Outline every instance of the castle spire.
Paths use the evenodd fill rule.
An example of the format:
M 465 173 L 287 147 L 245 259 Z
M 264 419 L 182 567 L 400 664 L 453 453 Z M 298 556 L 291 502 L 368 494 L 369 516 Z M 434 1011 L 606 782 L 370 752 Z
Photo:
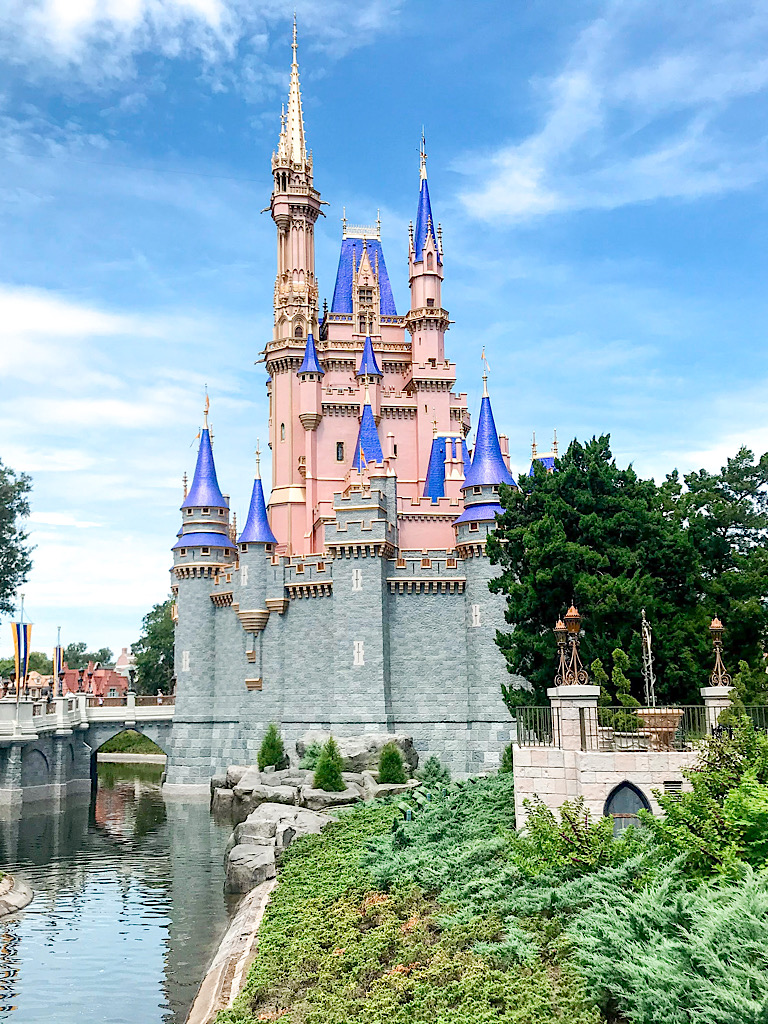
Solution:
M 237 541 L 238 544 L 253 543 L 261 543 L 276 544 L 277 540 L 272 531 L 267 514 L 262 482 L 260 474 L 260 446 L 257 438 L 256 457 L 256 469 L 248 515 L 244 529 Z
M 486 386 L 482 400 L 471 467 L 467 471 L 462 490 L 477 486 L 505 484 L 515 487 L 515 481 L 504 461 Z
M 423 258 L 423 251 L 429 237 L 432 239 L 437 255 L 438 262 L 442 261 L 440 248 L 438 246 L 435 231 L 427 179 L 426 162 L 427 158 L 424 131 L 422 130 L 420 150 L 420 189 L 414 238 L 414 260 L 419 263 Z
M 319 362 L 315 345 L 314 336 L 310 326 L 310 332 L 307 337 L 303 362 L 297 372 L 297 376 L 307 373 L 314 373 L 324 375 L 325 372 Z
M 364 407 L 354 453 L 353 466 L 358 472 L 362 472 L 369 462 L 383 463 L 383 453 L 371 405 L 370 396 L 367 383 L 366 382 Z
M 292 59 L 286 129 L 286 148 L 291 163 L 300 167 L 304 167 L 307 159 L 299 76 L 299 69 L 297 55 L 297 27 L 296 18 L 294 14 L 292 52 Z
M 206 391 L 204 411 L 204 425 L 200 433 L 200 442 L 194 476 L 191 487 L 182 504 L 182 508 L 202 507 L 221 508 L 228 509 L 228 503 L 222 494 L 217 479 L 208 424 L 209 398 Z
M 382 371 L 379 368 L 373 348 L 370 334 L 365 338 L 365 342 L 360 366 L 356 373 L 356 377 L 383 377 Z

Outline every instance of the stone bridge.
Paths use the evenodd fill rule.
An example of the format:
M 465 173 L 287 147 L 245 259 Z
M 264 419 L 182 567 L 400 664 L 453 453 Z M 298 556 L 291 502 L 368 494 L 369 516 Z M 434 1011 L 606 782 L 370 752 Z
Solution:
M 155 697 L 144 697 L 130 693 L 125 697 L 99 698 L 83 693 L 54 698 L 51 702 L 22 700 L 17 704 L 14 697 L 0 700 L 0 808 L 20 804 L 22 800 L 47 799 L 90 790 L 97 750 L 109 739 L 128 728 L 143 733 L 165 750 L 171 733 L 174 711 L 173 698 L 163 697 L 160 705 Z

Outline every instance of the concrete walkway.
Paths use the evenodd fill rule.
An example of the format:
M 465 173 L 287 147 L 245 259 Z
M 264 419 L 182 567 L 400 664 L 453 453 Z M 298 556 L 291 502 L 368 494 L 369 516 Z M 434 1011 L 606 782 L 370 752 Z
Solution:
M 231 1007 L 244 984 L 247 972 L 256 955 L 258 931 L 269 898 L 277 883 L 275 878 L 263 883 L 244 896 L 228 930 L 222 941 L 206 976 L 201 985 L 187 1019 L 187 1024 L 211 1024 L 220 1010 Z

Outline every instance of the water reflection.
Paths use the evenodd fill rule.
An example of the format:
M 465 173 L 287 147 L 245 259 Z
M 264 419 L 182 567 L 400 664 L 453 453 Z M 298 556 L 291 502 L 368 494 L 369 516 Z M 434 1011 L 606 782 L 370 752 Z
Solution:
M 223 895 L 222 853 L 230 826 L 211 820 L 206 802 L 164 802 L 159 785 L 161 766 L 100 765 L 99 787 L 94 799 L 44 809 L 31 805 L 18 814 L 0 820 L 0 867 L 24 878 L 37 893 L 33 902 L 16 920 L 0 923 L 0 1022 L 9 1017 L 19 1024 L 76 1024 L 181 1024 L 228 921 L 228 908 Z

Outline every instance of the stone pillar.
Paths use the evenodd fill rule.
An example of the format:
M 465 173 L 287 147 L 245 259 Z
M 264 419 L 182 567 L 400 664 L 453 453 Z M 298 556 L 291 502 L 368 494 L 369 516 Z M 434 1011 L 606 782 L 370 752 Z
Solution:
M 708 733 L 711 735 L 714 729 L 718 724 L 720 713 L 731 705 L 730 695 L 733 687 L 729 686 L 710 686 L 701 688 L 700 692 L 705 708 L 705 719 Z
M 597 734 L 597 704 L 600 693 L 600 686 L 582 684 L 557 686 L 547 689 L 547 695 L 551 703 L 553 719 L 553 733 L 556 745 L 565 750 L 581 750 L 588 746 L 590 737 L 595 738 Z M 582 736 L 581 718 L 580 709 L 584 709 L 585 727 L 584 736 Z

